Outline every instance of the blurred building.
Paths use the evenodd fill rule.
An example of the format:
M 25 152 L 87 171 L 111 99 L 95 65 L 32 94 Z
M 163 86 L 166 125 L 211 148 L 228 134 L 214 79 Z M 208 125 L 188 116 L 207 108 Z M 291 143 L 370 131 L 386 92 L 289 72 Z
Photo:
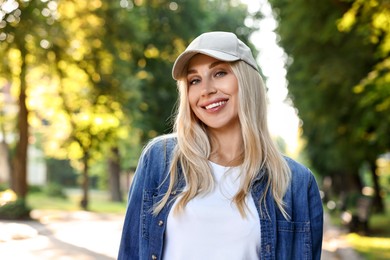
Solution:
M 29 145 L 28 152 L 28 160 L 27 177 L 27 181 L 29 185 L 36 185 L 41 186 L 46 185 L 47 177 L 47 169 L 45 161 L 44 153 L 33 145 Z
M 9 162 L 8 157 L 7 148 L 5 143 L 1 141 L 0 144 L 0 183 L 3 183 L 8 181 L 10 174 Z
M 29 185 L 36 185 L 41 186 L 46 184 L 47 178 L 47 169 L 43 152 L 31 144 L 28 149 L 28 160 L 27 177 L 27 181 Z M 2 142 L 0 142 L 0 184 L 9 182 L 10 176 L 10 167 L 9 160 L 7 154 L 7 150 L 6 145 Z

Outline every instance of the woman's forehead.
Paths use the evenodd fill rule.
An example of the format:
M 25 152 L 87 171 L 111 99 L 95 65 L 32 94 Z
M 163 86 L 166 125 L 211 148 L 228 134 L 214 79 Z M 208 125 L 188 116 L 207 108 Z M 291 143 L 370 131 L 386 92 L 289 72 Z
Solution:
M 208 65 L 211 68 L 216 66 L 220 64 L 227 64 L 227 62 L 225 61 L 219 60 L 210 56 L 209 56 L 202 54 L 197 54 L 191 58 L 188 63 L 187 70 L 188 72 L 192 68 L 196 66 Z

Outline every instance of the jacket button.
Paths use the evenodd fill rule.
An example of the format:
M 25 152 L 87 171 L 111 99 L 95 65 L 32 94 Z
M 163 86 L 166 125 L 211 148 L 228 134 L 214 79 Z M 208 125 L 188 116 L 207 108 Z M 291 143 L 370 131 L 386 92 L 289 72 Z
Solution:
M 269 244 L 267 245 L 266 246 L 266 252 L 269 253 L 270 253 L 270 248 L 271 248 Z
M 171 194 L 172 195 L 176 195 L 176 191 L 172 191 Z
M 163 226 L 164 223 L 161 219 L 158 223 L 158 226 Z
M 157 256 L 153 254 L 151 257 L 152 260 L 157 260 Z

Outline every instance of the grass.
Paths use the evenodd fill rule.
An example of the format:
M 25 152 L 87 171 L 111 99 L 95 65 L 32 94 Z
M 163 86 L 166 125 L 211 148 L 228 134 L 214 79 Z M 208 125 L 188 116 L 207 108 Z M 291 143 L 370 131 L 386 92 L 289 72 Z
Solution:
M 362 236 L 355 233 L 351 233 L 346 236 L 347 241 L 352 245 L 354 249 L 362 255 L 365 259 L 374 260 L 381 260 L 390 259 L 390 238 L 378 237 L 374 237 Z
M 370 231 L 369 235 L 362 235 L 354 233 L 351 233 L 346 236 L 347 241 L 349 242 L 354 249 L 367 259 L 371 260 L 378 260 L 390 259 L 390 214 L 389 213 L 385 214 L 379 214 L 373 215 L 370 219 Z
M 374 214 L 370 217 L 369 224 L 369 234 L 365 235 L 354 233 L 350 233 L 346 235 L 346 239 L 351 246 L 360 254 L 366 259 L 371 260 L 379 260 L 390 259 L 390 195 L 385 200 L 387 212 L 383 214 Z M 340 226 L 341 224 L 339 213 L 337 214 L 331 214 L 331 222 L 336 225 Z
M 80 202 L 82 197 L 81 191 L 77 190 L 67 190 L 66 192 L 67 198 L 51 197 L 43 192 L 34 192 L 29 194 L 27 198 L 27 202 L 29 206 L 33 209 L 48 210 L 57 210 L 72 211 L 83 210 L 80 206 Z M 124 214 L 126 209 L 126 202 L 110 202 L 108 192 L 104 191 L 90 191 L 89 196 L 89 203 L 88 207 L 89 211 L 101 213 L 111 213 Z

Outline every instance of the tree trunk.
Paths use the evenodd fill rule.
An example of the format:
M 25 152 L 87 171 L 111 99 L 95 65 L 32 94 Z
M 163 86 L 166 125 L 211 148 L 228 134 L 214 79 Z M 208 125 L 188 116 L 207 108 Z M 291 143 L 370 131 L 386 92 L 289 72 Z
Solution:
M 22 43 L 18 46 L 21 53 L 21 62 L 20 83 L 19 106 L 18 121 L 19 139 L 16 146 L 16 151 L 15 156 L 13 160 L 13 165 L 12 169 L 13 173 L 13 179 L 11 188 L 14 190 L 18 197 L 23 199 L 26 197 L 28 188 L 27 183 L 27 167 L 28 155 L 27 151 L 28 147 L 28 110 L 26 104 L 26 90 L 27 86 L 26 79 L 26 71 L 27 69 L 25 59 L 27 52 Z
M 109 178 L 109 186 L 111 198 L 111 201 L 119 202 L 123 202 L 120 183 L 120 170 L 121 172 L 120 163 L 120 158 L 119 151 L 118 147 L 113 147 L 111 150 L 111 155 L 109 159 L 108 158 Z
M 342 211 L 348 210 L 351 207 L 355 207 L 355 204 L 352 199 L 358 195 L 361 195 L 362 189 L 362 183 L 360 178 L 358 174 L 354 174 L 355 170 L 353 169 L 346 169 L 348 170 L 333 172 L 332 179 L 332 191 L 339 196 L 340 203 L 339 206 Z
M 82 191 L 83 195 L 80 205 L 84 210 L 88 210 L 89 196 L 89 175 L 88 170 L 89 172 L 89 166 L 88 162 L 89 160 L 89 156 L 88 152 L 85 152 L 85 154 L 83 158 L 83 162 L 84 166 L 82 174 Z
M 377 167 L 376 166 L 376 162 L 374 161 L 369 162 L 370 166 L 374 188 L 375 191 L 373 201 L 373 210 L 376 212 L 380 213 L 384 213 L 385 211 L 385 209 L 383 199 L 381 195 L 381 188 L 379 182 L 379 178 L 376 172 Z
M 332 173 L 332 191 L 336 194 L 355 192 L 361 193 L 362 187 L 362 183 L 358 174 L 354 174 L 354 170 L 339 170 L 341 171 L 336 171 Z

